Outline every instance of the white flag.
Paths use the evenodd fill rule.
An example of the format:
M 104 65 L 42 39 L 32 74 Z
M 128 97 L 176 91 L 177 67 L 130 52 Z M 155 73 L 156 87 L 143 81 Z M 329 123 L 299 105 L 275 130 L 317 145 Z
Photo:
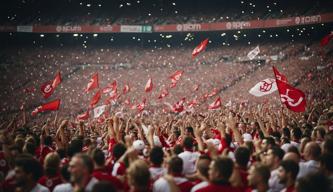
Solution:
M 257 47 L 250 51 L 247 55 L 247 57 L 251 60 L 253 60 L 260 52 L 259 46 L 257 46 Z
M 98 118 L 99 117 L 105 112 L 107 105 L 101 105 L 101 106 L 94 108 L 93 112 L 94 110 L 94 118 Z
M 249 90 L 249 93 L 257 97 L 259 97 L 270 94 L 277 90 L 277 87 L 275 79 L 269 78 L 267 78 L 258 83 L 253 87 Z

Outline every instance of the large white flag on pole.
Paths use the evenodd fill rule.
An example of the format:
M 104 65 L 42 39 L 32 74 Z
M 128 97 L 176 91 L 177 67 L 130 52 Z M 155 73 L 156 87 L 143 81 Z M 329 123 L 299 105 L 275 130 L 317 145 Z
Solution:
M 247 54 L 247 57 L 251 60 L 253 60 L 260 52 L 259 46 L 256 47 Z
M 277 87 L 275 79 L 269 78 L 262 80 L 249 90 L 249 93 L 257 97 L 259 97 L 270 94 L 277 90 Z

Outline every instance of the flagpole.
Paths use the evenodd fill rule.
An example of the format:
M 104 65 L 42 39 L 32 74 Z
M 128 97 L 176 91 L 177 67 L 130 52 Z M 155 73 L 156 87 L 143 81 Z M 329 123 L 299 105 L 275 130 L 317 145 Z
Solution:
M 273 65 L 272 69 L 273 67 L 273 71 L 276 83 L 279 95 L 279 99 L 282 106 L 282 108 L 284 104 L 282 103 L 280 89 L 279 91 L 278 81 L 276 77 L 276 74 L 274 68 L 275 68 Z

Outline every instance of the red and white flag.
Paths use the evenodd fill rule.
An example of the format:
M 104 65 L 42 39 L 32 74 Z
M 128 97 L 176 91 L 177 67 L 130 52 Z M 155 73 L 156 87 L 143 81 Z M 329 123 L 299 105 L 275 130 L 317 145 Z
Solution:
M 262 80 L 249 90 L 249 93 L 257 97 L 259 97 L 270 94 L 276 91 L 277 89 L 277 87 L 275 79 L 269 78 Z
M 180 79 L 182 75 L 184 72 L 184 71 L 177 70 L 177 71 L 173 73 L 170 77 L 170 78 L 172 82 L 170 86 L 170 88 L 171 88 L 175 87 L 177 83 Z
M 168 103 L 164 103 L 167 105 L 172 109 L 170 110 L 176 113 L 179 113 L 183 111 L 184 111 L 184 105 L 186 97 L 185 99 L 185 97 L 183 98 L 172 106 Z
M 44 83 L 41 87 L 41 91 L 43 95 L 44 98 L 46 99 L 52 95 L 55 89 L 61 82 L 61 75 L 59 71 L 56 76 L 52 82 L 48 82 Z
M 284 75 L 280 74 L 276 68 L 274 67 L 273 66 L 274 75 L 275 73 L 277 87 L 280 95 L 281 101 L 281 102 L 285 104 L 287 108 L 295 112 L 304 112 L 306 107 L 306 101 L 305 94 L 300 90 L 288 84 L 287 82 L 279 80 L 280 79 L 286 79 Z M 284 78 L 281 78 L 281 76 L 284 76 Z
M 321 46 L 325 46 L 329 44 L 330 40 L 333 38 L 333 32 L 329 33 L 331 34 L 328 34 L 321 39 L 320 44 Z
M 169 95 L 169 93 L 167 89 L 163 89 L 161 93 L 158 97 L 158 99 L 163 99 L 165 97 Z
M 77 120 L 87 120 L 89 118 L 90 114 L 89 115 L 89 110 L 87 110 L 87 111 L 83 113 L 78 115 L 77 118 Z
M 137 110 L 140 112 L 144 110 L 146 105 L 146 98 L 144 98 L 142 102 L 136 106 Z
M 101 92 L 102 91 L 98 90 L 93 97 L 90 102 L 90 107 L 94 107 L 99 101 L 101 97 Z
M 196 56 L 206 48 L 209 41 L 207 37 L 204 41 L 203 41 L 196 47 L 195 48 L 192 52 L 192 57 L 195 57 Z
M 107 105 L 102 105 L 100 106 L 99 106 L 95 108 L 94 107 L 93 113 L 94 111 L 94 118 L 98 118 L 106 111 L 107 107 Z
M 126 84 L 123 89 L 123 93 L 124 95 L 128 93 L 130 90 L 130 89 L 129 85 Z
M 198 101 L 195 99 L 194 99 L 188 103 L 188 108 L 192 108 L 198 104 Z
M 58 99 L 41 105 L 39 106 L 33 110 L 31 115 L 34 116 L 38 113 L 46 111 L 51 111 L 58 110 L 60 105 L 60 99 Z
M 106 94 L 110 92 L 115 92 L 116 94 L 117 90 L 117 82 L 115 79 L 113 82 L 108 84 L 105 88 L 102 89 L 103 94 Z
M 247 57 L 251 60 L 253 60 L 260 52 L 259 46 L 256 47 L 247 54 Z
M 219 96 L 215 101 L 208 106 L 208 109 L 213 110 L 217 109 L 221 107 L 221 99 Z
M 149 79 L 146 84 L 145 87 L 145 92 L 149 92 L 153 89 L 153 85 L 152 78 L 149 78 Z
M 52 86 L 52 82 L 48 82 L 44 83 L 41 87 L 41 89 L 40 89 L 42 93 L 44 98 L 46 99 L 50 97 L 52 94 L 54 90 Z
M 95 73 L 91 78 L 88 84 L 87 85 L 87 86 L 84 91 L 87 92 L 88 92 L 94 89 L 99 87 L 99 84 L 98 73 Z
M 276 82 L 279 81 L 281 81 L 285 83 L 288 83 L 288 81 L 285 75 L 281 74 L 273 65 L 273 69 L 275 76 Z

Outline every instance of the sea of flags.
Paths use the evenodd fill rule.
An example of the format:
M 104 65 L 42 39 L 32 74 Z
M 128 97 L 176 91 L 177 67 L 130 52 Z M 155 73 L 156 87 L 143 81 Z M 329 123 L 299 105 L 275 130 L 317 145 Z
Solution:
M 250 94 L 256 97 L 262 97 L 273 93 L 278 90 L 280 96 L 281 102 L 289 109 L 296 112 L 304 112 L 306 107 L 305 93 L 289 84 L 285 75 L 281 74 L 274 66 L 273 68 L 274 78 L 267 78 L 255 84 L 249 91 Z M 128 84 L 124 84 L 122 91 L 118 94 L 117 92 L 118 84 L 116 80 L 114 80 L 102 89 L 100 89 L 98 72 L 91 75 L 91 77 L 83 91 L 86 95 L 94 90 L 96 90 L 89 102 L 88 109 L 75 117 L 79 120 L 86 120 L 90 118 L 91 110 L 94 118 L 99 118 L 106 113 L 109 104 L 114 103 L 123 95 L 125 95 L 130 91 L 130 87 Z M 207 110 L 216 110 L 222 107 L 222 100 L 219 95 L 220 91 L 218 88 L 214 88 L 211 92 L 206 93 L 201 97 L 196 97 L 186 103 L 186 97 L 181 98 L 178 102 L 171 104 L 165 101 L 164 103 L 172 113 L 180 113 L 187 111 L 205 103 L 208 99 L 217 96 L 213 102 L 207 105 Z M 49 99 L 62 80 L 60 72 L 57 72 L 55 78 L 51 81 L 42 84 L 40 89 L 44 99 Z M 170 86 L 161 89 L 157 99 L 161 100 L 169 95 L 169 91 L 177 85 L 184 73 L 184 70 L 177 70 L 168 77 L 171 81 Z M 33 116 L 41 112 L 58 110 L 60 106 L 60 98 L 52 101 L 44 103 L 37 107 L 32 112 Z M 128 98 L 124 99 L 123 103 L 132 109 L 137 110 L 139 114 L 145 110 L 150 98 L 149 95 L 145 95 L 142 100 L 142 101 L 136 104 Z M 192 54 L 193 58 L 206 49 L 209 41 L 208 38 L 203 41 L 193 50 Z M 145 93 L 152 93 L 154 86 L 152 77 L 149 77 L 145 85 L 144 90 Z M 253 60 L 260 52 L 259 46 L 257 46 L 247 54 L 248 60 Z M 327 45 L 333 37 L 333 33 L 330 33 L 323 38 L 320 43 L 323 46 Z M 107 97 L 103 104 L 97 107 L 96 107 L 104 94 Z M 199 89 L 200 84 L 195 84 L 193 88 L 193 93 Z M 28 94 L 31 88 L 26 88 Z

